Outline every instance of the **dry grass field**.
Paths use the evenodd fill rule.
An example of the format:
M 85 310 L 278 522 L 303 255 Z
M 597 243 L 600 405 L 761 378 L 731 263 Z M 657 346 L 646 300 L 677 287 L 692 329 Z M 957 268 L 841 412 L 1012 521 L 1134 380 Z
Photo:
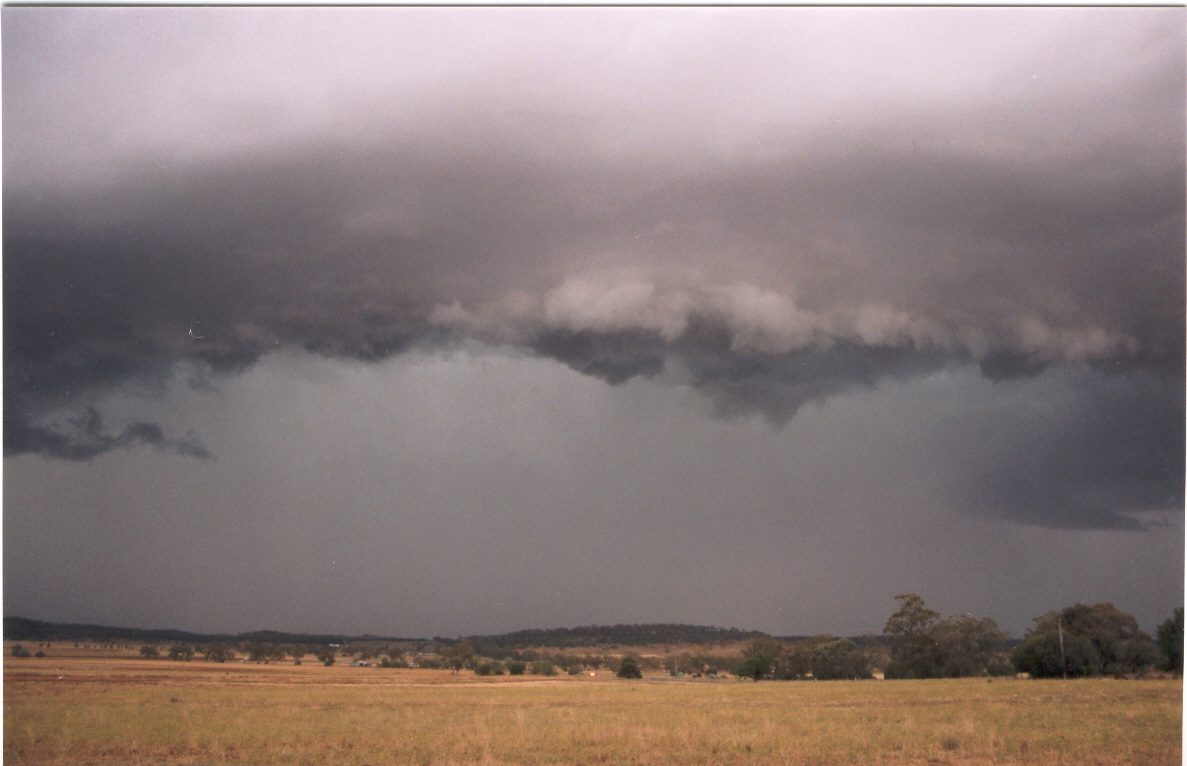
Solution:
M 821 682 L 682 681 L 657 677 L 621 682 L 604 670 L 595 677 L 477 677 L 448 671 L 254 664 L 142 660 L 111 651 L 106 656 L 54 647 L 46 658 L 4 659 L 4 763 L 9 764 L 372 764 L 884 764 L 1179 764 L 1183 683 L 1179 681 L 1054 681 L 1000 680 Z

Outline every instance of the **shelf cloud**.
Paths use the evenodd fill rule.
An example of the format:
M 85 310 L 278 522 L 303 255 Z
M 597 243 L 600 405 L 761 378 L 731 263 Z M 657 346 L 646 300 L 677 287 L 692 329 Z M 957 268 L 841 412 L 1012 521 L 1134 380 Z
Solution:
M 790 429 L 805 407 L 971 367 L 1003 391 L 1048 392 L 1050 402 L 1017 401 L 1017 411 L 1047 410 L 1003 424 L 997 411 L 964 420 L 969 445 L 1010 440 L 954 482 L 950 504 L 972 514 L 1048 528 L 1140 528 L 1148 511 L 1182 516 L 1184 412 L 1184 48 L 1181 9 L 820 9 L 448 9 L 128 9 L 6 8 L 4 16 L 4 453 L 81 461 L 145 449 L 205 460 L 219 458 L 197 420 L 179 432 L 134 414 L 121 420 L 102 408 L 109 397 L 150 398 L 172 386 L 215 387 L 253 372 L 266 356 L 294 350 L 350 364 L 377 364 L 407 353 L 445 353 L 469 343 L 552 361 L 613 386 L 642 381 L 666 392 L 694 391 L 715 418 L 759 418 Z

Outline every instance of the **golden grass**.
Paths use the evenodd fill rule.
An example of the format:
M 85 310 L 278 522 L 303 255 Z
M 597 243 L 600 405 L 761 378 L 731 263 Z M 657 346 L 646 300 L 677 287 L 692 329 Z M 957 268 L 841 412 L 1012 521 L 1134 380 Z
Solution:
M 1098 764 L 1176 764 L 1180 762 L 1182 683 L 1178 681 L 1054 681 L 784 682 L 617 680 L 600 670 L 599 677 L 478 677 L 444 671 L 250 664 L 179 663 L 121 658 L 51 656 L 43 659 L 5 659 L 4 759 L 7 764 L 373 764 L 716 764 Z

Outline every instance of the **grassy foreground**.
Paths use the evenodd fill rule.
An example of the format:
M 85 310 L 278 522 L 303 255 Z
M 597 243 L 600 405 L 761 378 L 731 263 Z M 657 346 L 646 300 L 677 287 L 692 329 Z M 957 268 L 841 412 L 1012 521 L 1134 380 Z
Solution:
M 620 681 L 602 671 L 597 678 L 478 678 L 441 671 L 277 665 L 51 657 L 4 661 L 4 763 L 11 764 L 463 764 L 1179 764 L 1181 756 L 1182 681 L 1071 681 L 987 680 L 852 682 Z

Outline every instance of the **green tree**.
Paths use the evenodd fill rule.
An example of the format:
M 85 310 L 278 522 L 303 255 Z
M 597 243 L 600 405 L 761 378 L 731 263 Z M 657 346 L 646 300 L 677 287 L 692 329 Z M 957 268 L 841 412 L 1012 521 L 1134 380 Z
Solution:
M 279 645 L 260 642 L 252 642 L 247 647 L 248 659 L 253 662 L 260 663 L 267 663 L 273 660 L 280 660 L 284 659 L 286 653 L 283 647 Z
M 940 675 L 947 677 L 964 677 L 984 674 L 994 655 L 1002 650 L 1004 643 L 1004 636 L 992 618 L 976 618 L 970 615 L 946 618 L 933 625 L 932 635 L 937 644 L 940 661 Z
M 1012 657 L 1015 669 L 1036 678 L 1057 678 L 1066 675 L 1071 678 L 1096 676 L 1101 674 L 1100 657 L 1089 639 L 1083 636 L 1069 633 L 1064 635 L 1062 645 L 1057 634 L 1048 632 L 1032 633 L 1014 650 Z
M 514 676 L 523 675 L 526 669 L 526 663 L 521 660 L 509 660 L 506 664 L 507 669 L 509 674 Z
M 483 660 L 476 663 L 474 670 L 476 675 L 482 676 L 499 675 L 504 675 L 504 666 L 498 660 Z
M 472 645 L 467 641 L 463 639 L 456 642 L 447 648 L 443 654 L 446 663 L 456 674 L 474 658 L 474 651 Z
M 324 666 L 328 667 L 333 665 L 336 660 L 336 651 L 334 647 L 327 646 L 325 647 L 319 648 L 315 655 L 318 660 L 322 662 Z
M 1164 657 L 1152 639 L 1144 634 L 1141 637 L 1123 640 L 1116 646 L 1114 659 L 1107 667 L 1107 671 L 1118 675 L 1125 674 L 1131 674 L 1142 675 L 1150 669 L 1163 666 L 1165 661 Z
M 1021 645 L 1014 652 L 1015 668 L 1036 677 L 1057 677 L 1065 674 L 1069 677 L 1091 676 L 1103 673 L 1118 675 L 1143 672 L 1158 660 L 1157 648 L 1151 639 L 1139 629 L 1135 618 L 1108 602 L 1093 605 L 1077 604 L 1039 617 Z
M 753 639 L 734 670 L 734 674 L 740 677 L 748 677 L 757 681 L 775 676 L 778 664 L 783 655 L 784 645 L 776 639 L 765 637 Z
M 203 653 L 206 660 L 213 662 L 224 663 L 234 658 L 234 652 L 227 644 L 217 643 L 205 647 Z
M 871 677 L 867 659 L 861 649 L 848 639 L 842 639 L 817 645 L 811 656 L 812 677 L 822 680 L 853 679 L 865 679 Z
M 642 679 L 642 673 L 636 658 L 631 655 L 626 655 L 621 661 L 616 672 L 617 678 L 632 679 Z
M 1158 626 L 1157 631 L 1157 642 L 1165 660 L 1163 668 L 1174 673 L 1179 677 L 1183 674 L 1184 626 L 1184 607 L 1175 608 L 1173 615 Z
M 152 659 L 160 657 L 160 652 L 157 646 L 149 644 L 141 646 L 139 653 L 142 658 Z
M 10 654 L 12 657 L 23 658 L 32 656 L 32 653 L 22 645 L 18 644 L 12 647 Z
M 187 661 L 191 660 L 195 652 L 194 647 L 184 644 L 176 644 L 170 647 L 168 658 L 175 661 Z
M 896 595 L 896 600 L 900 602 L 900 607 L 888 620 L 882 632 L 890 639 L 891 651 L 891 660 L 886 669 L 886 678 L 932 678 L 940 675 L 941 665 L 940 649 L 932 630 L 940 618 L 939 613 L 926 607 L 923 598 L 913 593 Z
M 687 655 L 687 672 L 698 676 L 706 673 L 713 664 L 713 659 L 703 652 L 695 651 Z M 683 662 L 680 670 L 684 670 Z
M 550 659 L 540 659 L 530 662 L 530 672 L 534 675 L 552 676 L 557 674 L 556 666 Z
M 786 648 L 782 655 L 777 672 L 777 678 L 784 680 L 798 680 L 807 678 L 812 675 L 812 654 L 819 646 L 832 640 L 832 637 L 826 638 L 814 638 L 801 641 Z

